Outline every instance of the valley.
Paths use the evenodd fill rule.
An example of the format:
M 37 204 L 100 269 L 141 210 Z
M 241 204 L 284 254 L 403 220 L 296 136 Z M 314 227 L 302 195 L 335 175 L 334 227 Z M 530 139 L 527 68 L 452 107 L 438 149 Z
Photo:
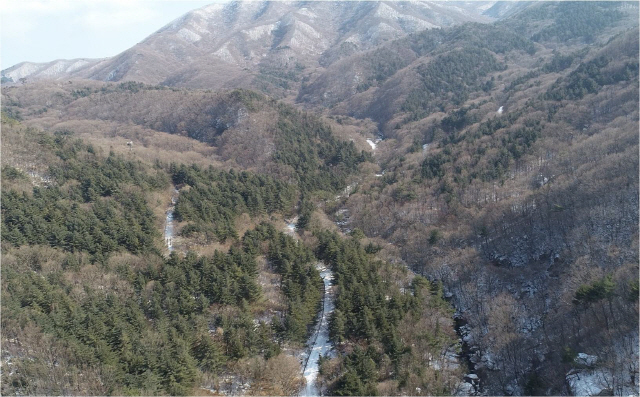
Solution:
M 211 5 L 185 14 L 124 53 L 108 59 L 57 61 L 41 65 L 23 63 L 2 71 L 2 340 L 3 394 L 152 395 L 638 395 L 638 358 L 638 206 L 639 55 L 638 4 L 630 2 L 415 2 L 234 2 Z

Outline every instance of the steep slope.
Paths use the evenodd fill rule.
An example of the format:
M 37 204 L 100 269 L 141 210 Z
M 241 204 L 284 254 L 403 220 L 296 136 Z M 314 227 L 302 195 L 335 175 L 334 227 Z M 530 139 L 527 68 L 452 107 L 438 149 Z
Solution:
M 512 70 L 500 74 L 504 77 L 516 68 L 529 69 L 551 50 L 574 51 L 585 44 L 602 45 L 618 33 L 637 25 L 637 7 L 627 3 L 584 4 L 522 3 L 510 10 L 513 14 L 493 24 L 466 24 L 449 29 L 434 29 L 411 34 L 405 38 L 384 44 L 378 48 L 353 55 L 333 64 L 305 81 L 296 100 L 301 104 L 331 108 L 332 113 L 372 119 L 380 123 L 380 133 L 393 136 L 395 130 L 407 122 L 424 118 L 428 114 L 458 106 L 472 95 L 477 98 L 483 96 L 498 84 L 494 79 L 510 65 Z M 576 21 L 571 21 L 572 15 L 577 15 Z
M 361 118 L 370 117 L 383 124 L 399 112 L 419 113 L 425 115 L 443 107 L 443 102 L 461 101 L 463 96 L 485 84 L 490 72 L 500 71 L 504 67 L 496 55 L 512 51 L 527 53 L 535 52 L 532 42 L 508 30 L 489 25 L 477 24 L 466 24 L 449 30 L 430 30 L 414 34 L 371 51 L 335 63 L 316 79 L 304 85 L 298 98 L 300 102 L 330 107 L 335 114 L 347 114 Z M 428 101 L 423 95 L 431 95 Z
M 626 5 L 607 3 L 600 8 L 581 9 L 586 21 L 604 21 L 587 32 L 576 24 L 573 29 L 558 29 L 564 22 L 549 23 L 549 18 L 526 25 L 527 14 L 502 21 L 494 30 L 510 24 L 525 24 L 529 36 L 519 36 L 524 44 L 535 40 L 535 54 L 515 48 L 499 52 L 486 35 L 465 66 L 454 62 L 449 68 L 435 67 L 458 53 L 454 45 L 428 53 L 428 57 L 394 73 L 357 105 L 358 94 L 334 105 L 332 112 L 378 117 L 388 138 L 377 145 L 376 157 L 384 170 L 358 186 L 358 192 L 349 197 L 337 218 L 348 214 L 347 228 L 360 228 L 367 235 L 395 245 L 407 264 L 426 276 L 443 281 L 466 322 L 463 334 L 471 349 L 471 359 L 488 394 L 548 394 L 579 393 L 586 389 L 576 378 L 599 378 L 592 390 L 612 394 L 637 393 L 637 360 L 638 178 L 638 18 L 624 19 Z M 542 4 L 540 12 L 551 6 L 560 21 L 576 5 Z M 377 102 L 396 107 L 397 111 L 365 113 Z M 599 365 L 584 365 L 577 354 L 597 356 Z M 450 30 L 462 35 L 479 27 L 465 26 Z M 417 97 L 400 87 L 410 87 L 418 85 Z M 463 76 L 474 76 L 471 82 L 464 81 Z
M 469 21 L 489 21 L 479 14 L 492 3 L 385 2 L 233 2 L 225 4 L 215 4 L 190 12 L 159 30 L 137 45 L 114 57 L 101 60 L 56 61 L 46 64 L 21 63 L 2 72 L 4 79 L 16 82 L 22 77 L 30 80 L 47 79 L 66 79 L 74 77 L 106 81 L 123 81 L 132 80 L 146 83 L 199 88 L 222 88 L 253 87 L 276 92 L 295 87 L 304 75 L 320 65 L 327 65 L 347 55 L 372 48 L 386 41 L 398 38 L 411 32 Z

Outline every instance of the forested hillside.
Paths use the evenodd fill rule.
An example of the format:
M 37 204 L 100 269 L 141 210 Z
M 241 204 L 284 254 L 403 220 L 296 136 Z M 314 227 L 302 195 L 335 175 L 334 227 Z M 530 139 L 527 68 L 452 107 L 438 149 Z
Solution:
M 310 217 L 314 206 L 305 198 L 296 212 L 301 197 L 323 195 L 318 186 L 334 193 L 343 186 L 338 173 L 326 178 L 337 185 L 305 178 L 305 172 L 316 172 L 305 161 L 293 184 L 262 174 L 185 164 L 143 161 L 128 148 L 106 153 L 99 137 L 85 141 L 71 130 L 55 130 L 53 134 L 23 125 L 16 110 L 3 111 L 4 147 L 13 149 L 2 168 L 2 251 L 3 364 L 9 371 L 2 384 L 3 394 L 59 394 L 92 395 L 153 394 L 189 395 L 207 393 L 296 394 L 302 385 L 300 354 L 316 320 L 324 288 L 315 263 L 333 260 L 323 243 L 315 242 L 314 234 L 332 236 L 332 244 L 343 244 L 369 264 L 366 268 L 340 269 L 340 277 L 360 277 L 363 270 L 376 279 L 398 272 L 400 283 L 407 283 L 405 268 L 374 260 L 372 252 L 366 253 L 359 241 L 341 242 L 345 238 L 310 225 L 302 243 L 276 229 L 284 217 L 297 213 Z M 455 347 L 449 307 L 425 280 L 419 287 L 415 279 L 411 287 L 427 289 L 414 297 L 398 286 L 384 311 L 372 313 L 381 330 L 369 329 L 381 338 L 395 338 L 392 352 L 373 342 L 367 354 L 394 363 L 403 376 L 387 376 L 388 365 L 371 367 L 354 380 L 351 356 L 332 363 L 332 378 L 327 385 L 340 394 L 375 392 L 380 384 L 394 394 L 427 382 L 418 364 L 423 361 L 407 348 L 422 335 L 407 334 L 401 341 L 395 328 L 399 321 L 419 322 L 436 312 L 444 325 L 434 335 L 440 342 L 430 348 L 434 356 Z M 289 111 L 297 124 L 325 131 L 322 157 L 332 153 L 328 143 L 347 150 L 330 159 L 335 169 L 353 170 L 366 156 L 330 137 L 331 130 L 316 119 Z M 183 243 L 202 252 L 177 250 L 168 256 L 161 238 L 161 211 L 173 186 L 180 190 L 174 211 Z M 348 330 L 335 336 L 346 350 L 359 346 L 363 334 Z M 452 391 L 458 384 L 455 370 L 439 370 L 447 378 L 433 390 Z M 343 291 L 340 302 L 349 302 L 349 291 Z M 426 310 L 426 302 L 441 302 Z M 39 163 L 27 153 L 38 153 Z M 372 309 L 385 300 L 380 295 Z M 280 133 L 286 138 L 286 124 Z
M 166 151 L 192 152 L 194 145 L 191 140 L 167 140 L 164 133 L 191 138 L 209 146 L 203 154 L 209 160 L 225 161 L 228 165 L 267 173 L 299 186 L 303 192 L 321 190 L 330 191 L 345 188 L 347 177 L 355 172 L 359 164 L 369 159 L 368 155 L 355 147 L 353 143 L 337 138 L 327 123 L 312 114 L 301 112 L 292 107 L 251 91 L 239 90 L 215 94 L 205 91 L 178 90 L 135 83 L 124 83 L 116 85 L 97 85 L 93 82 L 77 83 L 63 84 L 38 83 L 24 89 L 12 87 L 5 90 L 5 113 L 20 118 L 26 118 L 25 123 L 42 128 L 71 129 L 79 133 L 87 132 L 94 136 L 96 129 L 107 138 L 125 137 L 146 148 L 154 147 Z M 168 156 L 153 156 L 165 163 Z M 185 156 L 185 160 L 194 158 Z
M 230 231 L 235 242 L 227 252 L 217 251 L 211 255 L 179 254 L 163 257 L 163 247 L 149 199 L 175 179 L 190 177 L 184 166 L 170 169 L 129 160 L 112 152 L 108 156 L 65 131 L 54 134 L 23 135 L 23 139 L 42 152 L 54 154 L 58 159 L 50 166 L 47 182 L 29 191 L 30 176 L 8 164 L 3 167 L 2 218 L 3 250 L 3 336 L 11 373 L 3 381 L 3 393 L 52 394 L 192 394 L 196 385 L 205 385 L 225 369 L 236 375 L 230 364 L 249 359 L 255 360 L 266 369 L 287 364 L 295 370 L 286 373 L 282 384 L 268 383 L 271 393 L 290 393 L 299 382 L 296 358 L 281 355 L 282 348 L 303 341 L 309 324 L 313 322 L 319 299 L 319 277 L 313 265 L 313 253 L 267 224 L 246 232 L 240 239 L 233 227 Z M 294 270 L 270 264 L 270 270 L 286 287 L 281 300 L 266 299 L 258 280 L 262 258 L 274 255 L 296 257 Z M 250 191 L 261 178 L 244 172 L 237 180 L 234 173 L 218 172 L 236 189 Z M 217 204 L 232 217 L 210 221 L 222 230 L 242 211 L 234 202 Z M 294 188 L 276 183 L 273 193 L 293 196 Z M 4 126 L 5 134 L 29 134 L 17 124 Z M 204 198 L 201 203 L 217 203 L 216 198 Z
M 261 68 L 264 91 L 187 89 L 131 81 L 108 83 L 80 79 L 31 81 L 2 88 L 2 394 L 72 394 L 76 395 L 193 394 L 297 395 L 303 391 L 310 353 L 326 317 L 328 355 L 320 355 L 316 390 L 328 395 L 638 395 L 638 300 L 639 54 L 638 3 L 617 2 L 538 2 L 511 4 L 500 2 L 483 8 L 495 21 L 421 30 L 405 27 L 408 34 L 392 41 L 391 36 L 350 37 L 318 54 L 318 67 Z M 373 3 L 364 5 L 401 24 L 402 2 L 388 8 Z M 278 101 L 266 95 L 289 80 Z
M 389 138 L 378 144 L 377 157 L 384 172 L 365 180 L 345 203 L 351 228 L 360 227 L 367 235 L 395 244 L 409 267 L 430 278 L 442 281 L 465 322 L 465 340 L 471 348 L 471 359 L 490 394 L 536 394 L 587 393 L 579 377 L 594 380 L 590 390 L 619 395 L 630 391 L 637 380 L 638 270 L 638 25 L 626 32 L 619 27 L 625 10 L 610 4 L 544 4 L 496 24 L 492 29 L 509 31 L 521 40 L 504 40 L 501 48 L 492 47 L 488 40 L 476 50 L 434 49 L 430 60 L 391 74 L 387 82 L 368 89 L 374 106 L 396 106 L 394 111 L 362 113 L 380 116 L 381 128 Z M 412 91 L 395 89 L 410 77 L 420 85 Z M 582 365 L 577 353 L 597 356 L 598 364 Z M 567 17 L 576 23 L 563 31 Z M 476 26 L 453 28 L 459 34 Z M 446 32 L 422 33 L 446 37 Z M 572 19 L 578 6 L 580 19 Z M 542 22 L 529 16 L 535 11 Z M 452 59 L 448 68 L 439 64 Z M 553 24 L 546 25 L 553 11 Z M 335 112 L 346 111 L 336 104 Z M 473 77 L 466 83 L 460 76 Z

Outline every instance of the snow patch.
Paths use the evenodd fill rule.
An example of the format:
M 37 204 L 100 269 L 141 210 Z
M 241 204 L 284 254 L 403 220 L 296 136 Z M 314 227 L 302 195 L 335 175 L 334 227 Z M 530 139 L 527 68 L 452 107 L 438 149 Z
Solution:
M 489 2 L 487 3 L 477 7 L 480 10 L 485 11 L 492 7 L 497 2 Z
M 296 225 L 298 221 L 298 216 L 295 217 L 289 220 L 284 220 L 287 224 L 285 232 L 288 235 L 293 237 L 295 235 Z
M 112 81 L 116 76 L 118 72 L 119 68 L 116 68 L 109 73 L 106 78 L 106 81 Z
M 170 253 L 174 250 L 174 245 L 173 247 L 175 233 L 174 232 L 174 227 L 173 223 L 175 206 L 179 192 L 175 187 L 173 194 L 171 198 L 171 206 L 167 209 L 166 214 L 166 221 L 165 225 L 164 234 L 165 242 Z
M 177 32 L 177 36 L 191 43 L 194 43 L 200 40 L 201 40 L 202 37 L 198 34 L 188 29 L 184 28 L 182 28 Z
M 407 22 L 415 24 L 409 30 L 419 30 L 430 29 L 438 26 L 431 23 L 416 17 L 409 15 L 404 15 L 399 18 L 399 22 L 406 24 Z
M 90 63 L 91 62 L 89 62 L 85 60 L 78 60 L 69 66 L 66 70 L 67 73 L 69 73 L 79 69 Z
M 443 368 L 451 370 L 460 368 L 460 362 L 459 357 L 454 351 L 448 350 L 443 352 L 442 356 L 435 359 L 429 353 L 428 360 L 430 366 L 437 371 L 443 370 Z M 473 374 L 470 376 L 475 376 L 476 381 L 477 383 L 477 375 Z
M 438 26 L 424 20 L 411 15 L 403 14 L 399 12 L 387 4 L 381 3 L 376 11 L 375 16 L 381 18 L 389 20 L 395 20 L 406 24 L 408 21 L 414 25 L 408 30 L 430 29 Z
M 397 29 L 390 25 L 384 22 L 380 22 L 377 26 L 372 27 L 368 32 L 373 37 L 377 34 L 379 34 L 385 32 L 393 32 L 397 31 Z
M 408 2 L 411 4 L 416 5 L 417 5 L 423 8 L 427 9 L 431 9 L 431 8 L 428 4 L 423 1 L 417 0 L 412 0 Z
M 372 150 L 375 150 L 377 146 L 377 144 L 373 141 L 370 139 L 366 139 L 367 143 L 371 146 Z
M 203 34 L 207 34 L 211 33 L 209 30 L 202 26 L 198 23 L 194 21 L 189 22 L 189 26 L 198 32 Z
M 59 61 L 52 64 L 47 68 L 41 72 L 39 73 L 42 75 L 48 77 L 54 77 L 58 76 L 64 72 L 67 69 L 68 65 L 65 61 Z
M 460 382 L 462 383 L 458 384 L 456 389 L 454 395 L 459 396 L 469 396 L 474 395 L 475 389 L 475 388 L 471 383 L 465 382 Z
M 29 171 L 25 172 L 31 177 L 31 180 L 34 186 L 39 186 L 43 185 L 48 186 L 51 184 L 52 180 L 50 176 L 39 173 L 41 172 L 33 171 Z
M 608 389 L 611 382 L 610 375 L 604 371 L 577 371 L 579 372 L 570 371 L 566 378 L 569 383 L 573 395 L 580 396 L 590 396 L 599 395 L 603 390 Z
M 297 14 L 306 16 L 310 18 L 312 20 L 316 18 L 317 16 L 317 14 L 305 7 L 303 8 L 302 8 L 296 12 Z
M 397 19 L 399 18 L 401 14 L 395 10 L 395 9 L 388 5 L 383 3 L 381 3 L 375 13 L 376 18 L 377 17 L 391 19 Z
M 225 43 L 222 47 L 213 53 L 213 55 L 217 56 L 223 60 L 223 61 L 234 64 L 236 63 L 235 59 L 231 53 L 228 48 L 228 43 Z
M 297 48 L 304 54 L 320 54 L 329 47 L 328 41 L 322 38 L 321 34 L 309 25 L 299 21 L 296 21 L 294 31 L 289 43 L 290 46 Z
M 585 353 L 578 353 L 576 358 L 573 360 L 578 364 L 583 365 L 591 367 L 595 365 L 598 359 L 598 357 L 594 355 L 589 355 Z
M 296 29 L 300 29 L 305 35 L 318 39 L 319 39 L 323 36 L 318 31 L 311 26 L 305 23 L 300 21 L 296 21 L 295 23 L 295 27 Z
M 342 196 L 347 197 L 354 191 L 357 186 L 357 183 L 354 183 L 349 185 L 343 190 L 342 195 Z
M 193 12 L 193 14 L 200 16 L 205 19 L 213 19 L 218 17 L 216 14 L 220 11 L 222 11 L 226 5 L 225 3 L 216 3 L 209 5 L 199 9 Z
M 272 31 L 276 29 L 276 24 L 270 24 L 268 25 L 263 25 L 259 26 L 249 29 L 242 30 L 241 32 L 248 36 L 249 40 L 256 40 L 266 35 L 271 34 Z
M 351 43 L 357 45 L 362 42 L 362 40 L 359 34 L 355 34 L 348 37 L 348 38 L 344 40 L 344 42 L 349 43 Z
M 11 78 L 17 82 L 21 78 L 26 77 L 36 72 L 42 68 L 43 65 L 26 62 L 21 65 L 15 69 L 10 71 L 5 72 L 4 75 Z

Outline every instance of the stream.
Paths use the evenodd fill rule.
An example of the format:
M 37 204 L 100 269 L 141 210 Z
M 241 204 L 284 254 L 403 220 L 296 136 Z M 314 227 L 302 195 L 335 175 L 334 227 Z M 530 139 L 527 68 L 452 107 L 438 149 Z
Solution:
M 179 192 L 175 187 L 173 194 L 171 198 L 171 206 L 167 209 L 166 214 L 166 219 L 164 231 L 164 239 L 168 249 L 170 253 L 175 249 L 173 244 L 174 240 L 174 227 L 173 223 L 175 206 Z
M 323 303 L 319 321 L 315 329 L 308 342 L 309 350 L 308 356 L 304 362 L 305 363 L 303 373 L 306 383 L 305 388 L 301 391 L 300 396 L 321 396 L 321 391 L 316 382 L 319 371 L 319 359 L 321 355 L 326 356 L 330 353 L 332 346 L 329 337 L 329 317 L 334 308 L 333 296 L 331 283 L 333 279 L 333 274 L 331 270 L 319 263 L 317 267 L 323 280 L 324 286 Z
M 454 315 L 454 325 L 457 336 L 458 335 L 461 347 L 461 352 L 458 358 L 459 363 L 467 367 L 468 371 L 463 380 L 459 385 L 456 395 L 467 396 L 477 396 L 483 394 L 483 389 L 480 383 L 480 379 L 477 372 L 476 363 L 473 358 L 477 352 L 477 347 L 471 345 L 469 336 L 470 330 L 465 319 L 464 318 L 461 313 L 457 312 Z
M 319 359 L 321 355 L 326 356 L 331 353 L 332 347 L 329 337 L 329 318 L 334 309 L 334 298 L 331 283 L 333 279 L 333 272 L 321 264 L 317 265 L 324 283 L 323 307 L 320 313 L 320 319 L 307 343 L 308 349 L 308 356 L 304 360 L 303 375 L 306 381 L 305 387 L 298 396 L 322 396 L 322 390 L 317 384 L 317 379 L 319 372 Z M 468 372 L 458 385 L 455 391 L 455 395 L 479 395 L 483 392 L 474 362 L 471 358 L 476 352 L 468 342 L 468 326 L 462 316 L 458 313 L 454 317 L 455 329 L 460 339 L 462 351 L 459 355 L 452 351 L 447 351 L 444 357 L 433 364 L 437 371 L 445 367 L 457 368 L 461 365 L 468 368 Z M 348 209 L 342 208 L 336 212 L 342 217 L 336 224 L 344 234 L 351 231 L 348 227 L 349 219 Z M 287 222 L 287 234 L 294 235 L 296 219 Z M 356 184 L 348 186 L 344 192 L 336 197 L 336 200 L 349 195 L 354 188 Z M 368 143 L 374 151 L 383 139 L 380 137 L 374 141 L 367 138 Z M 424 151 L 428 151 L 428 145 L 424 145 Z M 383 171 L 375 176 L 383 176 Z
M 333 272 L 321 262 L 315 264 L 323 281 L 324 287 L 322 302 L 322 307 L 319 313 L 319 318 L 310 337 L 307 342 L 307 350 L 302 357 L 303 369 L 303 375 L 305 379 L 305 387 L 300 391 L 299 396 L 321 396 L 321 390 L 316 383 L 319 372 L 319 359 L 321 355 L 325 356 L 329 355 L 332 349 L 329 334 L 329 318 L 334 309 L 334 297 L 332 284 L 333 276 Z M 289 220 L 285 220 L 286 225 L 285 229 L 285 233 L 297 240 L 296 233 L 296 225 L 298 218 L 297 216 Z
M 305 397 L 322 395 L 322 390 L 317 384 L 317 379 L 319 372 L 319 357 L 330 355 L 332 348 L 329 335 L 329 318 L 334 309 L 334 297 L 332 284 L 333 276 L 332 271 L 320 262 L 317 266 L 324 284 L 324 290 L 322 308 L 320 314 L 320 318 L 314 330 L 307 343 L 308 349 L 308 355 L 303 361 L 303 373 L 306 383 L 304 389 L 300 392 L 299 396 Z M 297 219 L 287 222 L 287 234 L 292 235 L 295 231 L 295 226 Z M 336 200 L 343 196 L 348 196 L 355 187 L 355 184 L 346 187 L 344 192 L 336 197 Z M 370 139 L 366 140 L 374 151 L 377 145 L 383 139 L 379 138 L 374 141 Z M 338 227 L 345 233 L 343 226 L 337 222 Z

